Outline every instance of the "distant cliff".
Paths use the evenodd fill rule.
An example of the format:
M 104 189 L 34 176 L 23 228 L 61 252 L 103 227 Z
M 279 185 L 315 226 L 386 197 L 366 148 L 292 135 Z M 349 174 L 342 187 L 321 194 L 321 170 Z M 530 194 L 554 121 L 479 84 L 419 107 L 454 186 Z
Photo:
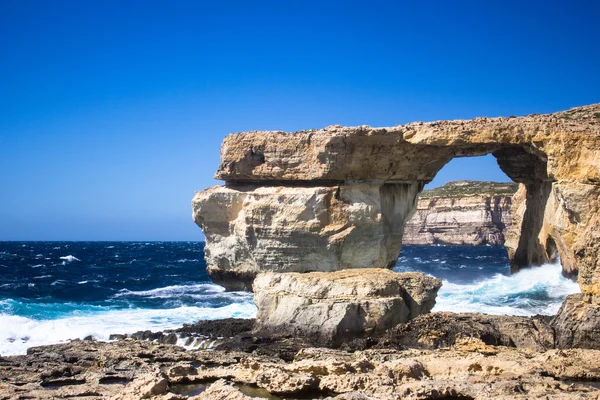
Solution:
M 425 190 L 420 194 L 416 214 L 406 223 L 403 240 L 403 244 L 431 244 L 500 245 L 504 244 L 505 239 L 504 235 L 506 227 L 512 223 L 511 208 L 511 200 L 518 187 L 516 183 L 483 182 L 471 181 L 456 181 L 432 190 Z

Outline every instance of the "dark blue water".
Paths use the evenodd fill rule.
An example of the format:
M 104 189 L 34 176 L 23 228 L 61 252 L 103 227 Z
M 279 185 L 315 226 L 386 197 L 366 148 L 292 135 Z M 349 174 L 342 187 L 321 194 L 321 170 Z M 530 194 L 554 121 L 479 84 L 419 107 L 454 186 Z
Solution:
M 90 335 L 105 340 L 112 333 L 129 333 L 143 329 L 157 330 L 175 327 L 202 319 L 233 317 L 253 317 L 256 311 L 250 293 L 226 291 L 211 282 L 205 271 L 203 242 L 0 242 L 0 354 L 23 353 L 27 347 Z M 420 271 L 443 279 L 444 284 L 438 296 L 436 310 L 485 312 L 499 314 L 530 315 L 538 313 L 554 314 L 565 295 L 578 291 L 577 285 L 561 276 L 560 265 L 547 265 L 510 276 L 506 251 L 500 247 L 404 246 L 395 271 Z
M 157 330 L 176 327 L 202 319 L 212 319 L 230 317 L 251 317 L 256 313 L 251 294 L 242 292 L 227 292 L 211 282 L 206 273 L 203 250 L 204 244 L 196 242 L 0 242 L 0 354 L 22 353 L 29 346 L 60 341 L 72 337 L 94 336 L 104 340 L 112 333 L 129 333 L 143 329 Z

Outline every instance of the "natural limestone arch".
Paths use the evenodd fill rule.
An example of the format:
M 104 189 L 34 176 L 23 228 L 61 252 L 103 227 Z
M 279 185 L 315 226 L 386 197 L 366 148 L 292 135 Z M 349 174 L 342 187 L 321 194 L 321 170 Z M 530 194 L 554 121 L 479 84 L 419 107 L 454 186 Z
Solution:
M 598 219 L 600 208 L 600 104 L 547 115 L 534 115 L 516 118 L 477 118 L 472 120 L 421 122 L 386 128 L 332 126 L 324 129 L 291 133 L 254 131 L 231 135 L 225 138 L 221 151 L 221 162 L 215 178 L 226 181 L 225 186 L 214 187 L 198 193 L 193 201 L 194 219 L 203 229 L 206 236 L 206 257 L 209 275 L 217 282 L 231 289 L 250 289 L 253 278 L 260 271 L 296 272 L 325 271 L 353 268 L 391 267 L 396 262 L 400 249 L 404 225 L 414 211 L 418 194 L 443 166 L 453 158 L 494 154 L 502 171 L 521 186 L 514 198 L 514 223 L 507 235 L 507 246 L 514 271 L 522 266 L 545 263 L 560 255 L 565 273 L 577 276 L 583 293 L 596 300 L 600 294 L 600 251 Z

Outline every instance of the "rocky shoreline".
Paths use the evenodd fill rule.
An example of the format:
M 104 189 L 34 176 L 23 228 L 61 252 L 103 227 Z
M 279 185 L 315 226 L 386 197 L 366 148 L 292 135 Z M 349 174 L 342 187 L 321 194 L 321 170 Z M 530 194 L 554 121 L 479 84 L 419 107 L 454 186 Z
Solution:
M 114 336 L 115 341 L 75 340 L 70 343 L 30 348 L 27 355 L 0 357 L 0 399 L 138 399 L 145 398 L 178 400 L 253 399 L 433 399 L 563 399 L 600 398 L 600 349 L 559 349 L 563 335 L 556 324 L 560 317 L 520 317 L 434 312 L 397 325 L 383 334 L 349 340 L 332 348 L 322 347 L 308 336 L 258 333 L 254 319 L 233 319 L 205 321 L 164 332 L 138 332 L 131 335 Z M 197 345 L 202 342 L 213 344 L 210 350 Z M 174 342 L 187 344 L 188 348 L 177 346 Z
M 172 331 L 113 335 L 114 342 L 78 340 L 65 344 L 30 348 L 27 355 L 0 358 L 0 399 L 136 399 L 179 400 L 322 399 L 353 400 L 380 399 L 600 399 L 600 219 L 600 104 L 552 114 L 512 118 L 478 118 L 468 121 L 442 121 L 383 128 L 331 126 L 320 130 L 294 132 L 248 132 L 231 135 L 224 139 L 217 178 L 226 183 L 197 193 L 192 202 L 194 219 L 206 236 L 205 256 L 208 276 L 229 290 L 254 289 L 257 320 L 204 321 Z M 493 209 L 488 240 L 497 240 L 495 229 L 510 222 L 505 240 L 512 271 L 561 259 L 563 273 L 576 278 L 582 293 L 568 296 L 555 317 L 517 317 L 476 314 L 430 313 L 442 281 L 417 272 L 395 273 L 389 270 L 398 260 L 406 223 L 416 211 L 418 195 L 451 158 L 491 154 L 509 177 L 521 185 L 511 200 L 511 220 L 497 213 L 508 210 L 508 202 Z

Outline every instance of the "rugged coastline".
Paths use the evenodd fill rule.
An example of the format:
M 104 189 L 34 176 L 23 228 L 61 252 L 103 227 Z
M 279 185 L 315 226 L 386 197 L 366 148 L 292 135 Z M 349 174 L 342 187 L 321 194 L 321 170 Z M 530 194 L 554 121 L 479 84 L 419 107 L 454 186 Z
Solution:
M 130 336 L 115 335 L 110 343 L 79 339 L 66 344 L 30 348 L 27 355 L 0 358 L 0 399 L 44 398 L 201 400 L 214 399 L 269 399 L 328 398 L 342 400 L 379 399 L 599 399 L 600 374 L 599 215 L 600 205 L 600 104 L 552 114 L 512 118 L 477 118 L 470 121 L 442 121 L 384 128 L 332 126 L 321 130 L 294 132 L 244 132 L 225 138 L 217 177 L 226 183 L 197 193 L 192 202 L 194 219 L 206 235 L 205 256 L 210 277 L 227 288 L 252 290 L 258 311 L 256 320 L 205 321 L 168 332 L 138 332 Z M 513 317 L 431 311 L 442 281 L 417 272 L 390 272 L 398 259 L 407 223 L 415 213 L 422 188 L 452 158 L 493 153 L 503 171 L 520 186 L 511 201 L 511 218 L 505 241 L 513 271 L 561 258 L 563 272 L 577 277 L 581 293 L 568 296 L 556 316 Z M 509 206 L 500 201 L 497 209 L 490 206 L 490 230 L 509 223 L 502 213 Z M 462 232 L 465 239 L 499 240 L 497 232 L 484 233 Z
M 170 400 L 263 399 L 434 399 L 598 399 L 600 382 L 600 351 L 585 349 L 556 349 L 556 332 L 551 317 L 510 317 L 475 314 L 431 313 L 402 324 L 384 334 L 348 341 L 332 348 L 316 347 L 309 337 L 257 334 L 254 320 L 201 321 L 170 332 L 140 332 L 110 343 L 79 339 L 66 344 L 31 348 L 27 355 L 0 358 L 0 399 L 59 399 L 63 398 L 128 400 L 147 398 Z M 171 344 L 175 335 L 191 344 L 199 339 L 215 344 L 210 350 L 192 346 L 187 348 Z

